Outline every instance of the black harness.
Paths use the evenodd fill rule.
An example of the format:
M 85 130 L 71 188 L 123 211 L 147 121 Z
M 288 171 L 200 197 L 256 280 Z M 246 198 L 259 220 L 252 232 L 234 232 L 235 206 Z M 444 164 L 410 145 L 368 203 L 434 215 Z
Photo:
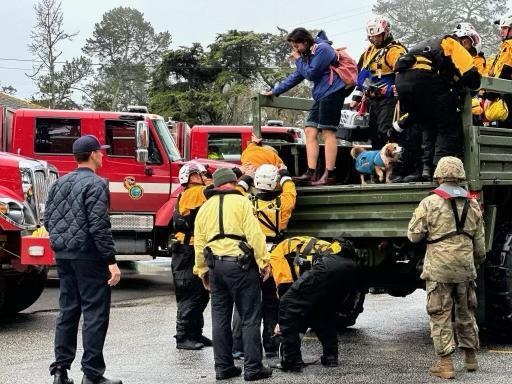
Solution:
M 254 207 L 256 211 L 256 215 L 258 219 L 261 224 L 275 233 L 275 236 L 271 238 L 267 237 L 267 240 L 271 240 L 273 242 L 278 242 L 282 238 L 283 234 L 280 228 L 280 213 L 281 201 L 280 196 L 276 196 L 275 203 L 271 201 L 266 208 L 273 208 L 272 205 L 275 205 L 275 223 L 269 217 L 263 210 L 259 210 L 258 200 L 267 201 L 258 198 L 256 196 L 252 198 Z
M 456 236 L 462 235 L 467 237 L 473 241 L 474 237 L 470 234 L 464 230 L 464 228 L 470 203 L 469 199 L 465 198 L 463 209 L 460 217 L 459 218 L 456 200 L 457 197 L 451 197 L 449 198 L 455 222 L 456 226 L 456 230 L 448 233 L 436 239 L 427 240 L 427 244 L 432 244 L 437 243 Z M 435 189 L 434 193 L 438 194 Z M 446 197 L 440 196 L 444 198 Z
M 238 235 L 234 234 L 229 234 L 225 233 L 224 229 L 223 218 L 223 208 L 224 196 L 229 193 L 223 193 L 219 195 L 219 208 L 218 212 L 219 222 L 219 233 L 214 236 L 210 239 L 209 239 L 207 243 L 218 240 L 222 239 L 227 238 L 240 241 L 247 242 L 247 240 L 245 236 Z M 231 193 L 239 194 L 237 191 Z
M 289 265 L 293 280 L 296 281 L 300 275 L 311 268 L 318 260 L 323 254 L 317 249 L 312 253 L 316 244 L 319 241 L 315 238 L 311 238 L 302 251 L 299 250 L 303 247 L 304 243 L 299 243 L 296 247 L 296 252 L 290 252 L 285 255 L 285 258 Z M 299 268 L 299 275 L 297 275 L 295 267 L 298 266 Z M 308 260 L 307 256 L 312 255 L 312 261 Z M 291 239 L 288 242 L 288 249 L 290 249 Z
M 179 210 L 179 204 L 182 194 L 181 192 L 177 198 L 174 208 L 173 217 L 172 216 L 173 223 L 173 227 L 176 232 L 181 232 L 185 234 L 184 240 L 184 244 L 189 244 L 191 237 L 193 236 L 195 219 L 198 212 L 199 208 L 191 209 L 189 214 L 185 215 L 181 214 Z

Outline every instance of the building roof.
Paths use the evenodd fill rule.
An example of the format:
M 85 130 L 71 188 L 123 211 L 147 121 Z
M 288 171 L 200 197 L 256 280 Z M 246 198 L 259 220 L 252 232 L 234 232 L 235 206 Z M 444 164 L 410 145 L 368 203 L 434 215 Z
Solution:
M 3 92 L 0 92 L 0 105 L 5 107 L 14 109 L 27 108 L 45 108 L 40 105 L 31 102 L 27 100 L 15 97 Z

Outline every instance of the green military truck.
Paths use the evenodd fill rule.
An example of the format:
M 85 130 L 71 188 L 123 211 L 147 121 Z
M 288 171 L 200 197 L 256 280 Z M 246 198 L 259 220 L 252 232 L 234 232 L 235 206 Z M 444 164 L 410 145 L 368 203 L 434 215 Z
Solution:
M 425 286 L 420 277 L 426 244 L 411 244 L 407 238 L 407 227 L 413 211 L 420 201 L 436 187 L 433 183 L 361 184 L 350 155 L 351 144 L 345 142 L 339 149 L 336 172 L 343 185 L 298 188 L 297 204 L 287 231 L 288 236 L 302 234 L 326 239 L 341 236 L 351 239 L 359 251 L 359 261 L 365 268 L 365 288 L 373 287 L 395 296 L 405 296 Z M 486 245 L 488 252 L 485 268 L 479 270 L 478 285 L 479 306 L 478 315 L 480 322 L 491 335 L 512 339 L 512 129 L 472 126 L 471 98 L 467 96 L 463 114 L 463 125 L 465 145 L 464 160 L 469 190 L 482 204 L 485 219 Z M 258 95 L 253 98 L 253 128 L 256 135 L 260 136 L 261 108 L 308 110 L 313 100 L 284 97 L 270 97 Z M 293 174 L 300 175 L 306 166 L 305 147 L 300 144 L 284 144 L 276 147 Z M 363 308 L 364 297 L 368 289 L 354 289 L 352 299 L 340 309 L 340 327 L 352 325 Z M 487 78 L 482 78 L 482 89 L 504 93 L 512 93 L 512 81 Z

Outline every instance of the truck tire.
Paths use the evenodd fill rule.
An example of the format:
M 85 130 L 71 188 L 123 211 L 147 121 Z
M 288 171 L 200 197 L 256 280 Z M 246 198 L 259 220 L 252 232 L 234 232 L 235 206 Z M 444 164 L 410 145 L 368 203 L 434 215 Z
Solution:
M 486 330 L 489 336 L 502 342 L 507 342 L 512 341 L 512 229 L 512 225 L 505 225 L 497 229 L 491 250 L 487 255 L 485 270 Z
M 354 325 L 360 313 L 362 313 L 364 308 L 363 306 L 365 298 L 367 292 L 364 290 L 354 290 L 349 293 L 346 300 L 342 303 L 337 311 L 337 327 L 338 331 L 342 331 L 349 327 Z
M 6 276 L 5 281 L 6 290 L 5 291 L 5 300 L 2 312 L 2 314 L 15 314 L 31 306 L 40 296 L 45 286 L 47 277 L 47 268 L 33 268 L 26 272 L 10 276 Z

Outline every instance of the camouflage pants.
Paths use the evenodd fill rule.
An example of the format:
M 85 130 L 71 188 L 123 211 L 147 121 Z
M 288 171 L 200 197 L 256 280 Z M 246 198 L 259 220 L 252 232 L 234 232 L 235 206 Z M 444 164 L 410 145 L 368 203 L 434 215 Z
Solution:
M 427 296 L 427 311 L 430 316 L 431 336 L 433 340 L 435 351 L 438 356 L 445 356 L 451 354 L 455 348 L 454 332 L 452 322 L 453 310 L 455 311 L 454 318 L 458 344 L 459 348 L 469 348 L 479 350 L 478 328 L 474 314 L 477 304 L 476 294 L 475 289 L 476 285 L 473 281 L 460 283 L 443 283 L 428 281 L 426 282 Z

